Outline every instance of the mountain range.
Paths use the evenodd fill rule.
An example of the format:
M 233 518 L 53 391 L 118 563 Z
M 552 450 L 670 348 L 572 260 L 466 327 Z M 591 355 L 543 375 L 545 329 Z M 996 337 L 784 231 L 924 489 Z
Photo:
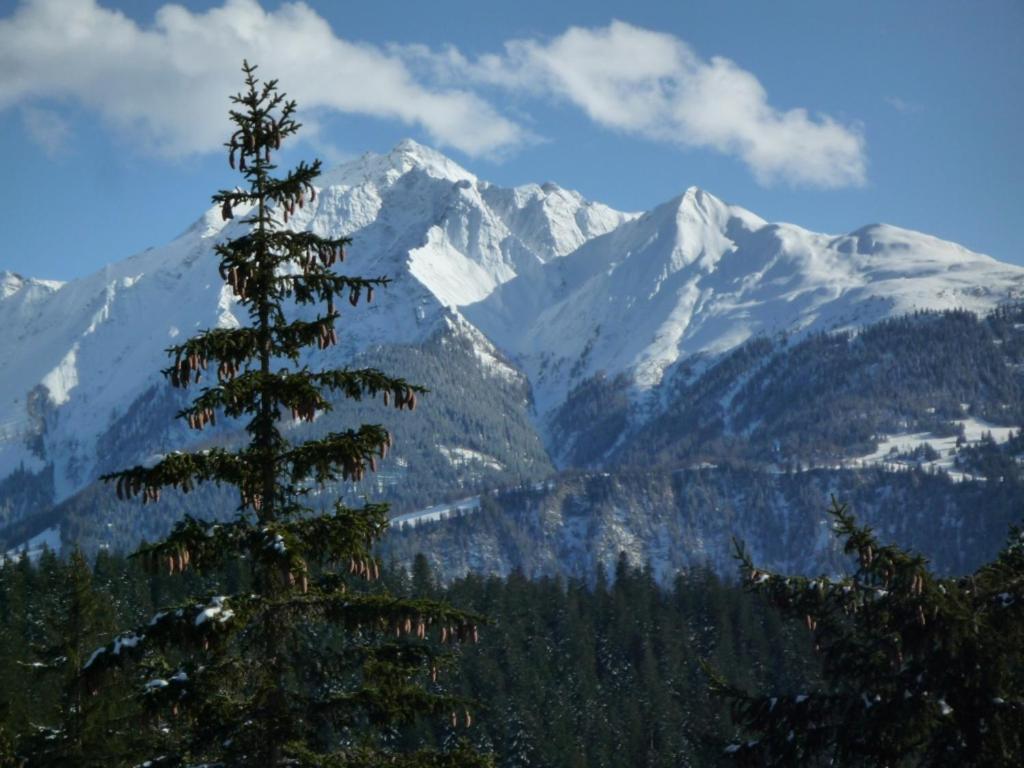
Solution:
M 406 140 L 385 156 L 369 154 L 322 174 L 315 203 L 296 213 L 289 226 L 332 236 L 351 235 L 351 271 L 394 279 L 373 306 L 344 314 L 337 348 L 310 356 L 310 364 L 338 366 L 361 360 L 428 378 L 437 406 L 406 428 L 397 420 L 397 457 L 375 485 L 404 512 L 471 492 L 551 481 L 561 469 L 609 470 L 655 462 L 661 469 L 740 460 L 772 472 L 789 462 L 841 462 L 872 453 L 884 435 L 914 429 L 938 436 L 964 422 L 1018 426 L 1015 320 L 985 325 L 987 316 L 1014 306 L 1024 293 L 1024 270 L 933 237 L 883 223 L 842 235 L 820 234 L 787 223 L 772 223 L 695 187 L 645 213 L 620 212 L 551 183 L 505 188 L 489 184 L 432 149 Z M 103 527 L 119 507 L 94 482 L 99 473 L 176 448 L 196 447 L 200 438 L 170 421 L 180 401 L 161 382 L 167 346 L 202 329 L 243 323 L 230 290 L 219 279 L 213 245 L 241 231 L 211 208 L 170 244 L 118 261 L 87 277 L 62 284 L 0 272 L 0 371 L 0 534 L 10 546 L 56 522 L 67 540 L 84 537 L 67 516 Z M 877 366 L 889 355 L 959 355 L 916 343 L 926 325 L 941 347 L 943 335 L 975 334 L 999 371 L 988 390 L 971 391 L 971 374 L 954 379 L 955 364 L 932 376 L 933 395 L 910 402 L 906 389 L 921 392 L 925 374 L 912 367 L 891 389 L 878 390 Z M 878 392 L 861 431 L 820 433 L 817 446 L 802 445 L 780 416 L 788 397 L 796 413 L 811 406 L 815 393 L 794 395 L 793 371 L 810 381 L 827 366 L 854 374 L 849 390 L 822 383 L 815 391 L 851 401 L 855 387 Z M 377 418 L 376 412 L 342 407 L 331 418 Z M 224 442 L 240 439 L 238 425 L 227 423 L 212 437 Z M 921 312 L 941 313 L 906 327 L 896 321 Z M 100 546 L 104 538 L 91 530 L 86 538 Z

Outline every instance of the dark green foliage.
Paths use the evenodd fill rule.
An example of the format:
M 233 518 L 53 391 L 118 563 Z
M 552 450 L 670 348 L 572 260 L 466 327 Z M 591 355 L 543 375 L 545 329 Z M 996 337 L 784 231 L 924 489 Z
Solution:
M 303 349 L 337 344 L 338 302 L 368 303 L 388 279 L 340 275 L 332 267 L 345 259 L 346 238 L 332 239 L 284 228 L 294 210 L 315 198 L 319 163 L 303 164 L 277 178 L 270 157 L 298 128 L 294 103 L 285 99 L 272 80 L 261 84 L 245 64 L 246 91 L 233 98 L 235 130 L 227 144 L 230 163 L 243 173 L 247 186 L 214 194 L 225 220 L 242 213 L 240 235 L 215 246 L 222 275 L 249 316 L 250 326 L 206 330 L 167 350 L 173 363 L 162 372 L 176 389 L 210 382 L 176 414 L 195 431 L 228 419 L 244 419 L 245 440 L 189 453 L 170 451 L 153 464 L 105 474 L 119 498 L 156 502 L 165 488 L 185 495 L 201 484 L 235 489 L 235 517 L 220 522 L 185 515 L 162 541 L 143 547 L 136 556 L 152 573 L 236 574 L 225 583 L 209 583 L 98 649 L 82 664 L 82 683 L 91 688 L 131 660 L 143 676 L 136 697 L 149 727 L 132 731 L 132 754 L 167 766 L 208 763 L 238 766 L 433 765 L 469 766 L 488 763 L 470 751 L 418 749 L 394 735 L 424 715 L 469 719 L 468 702 L 447 692 L 436 679 L 449 654 L 434 641 L 458 643 L 476 639 L 475 617 L 428 599 L 400 599 L 367 586 L 381 577 L 370 547 L 388 529 L 386 504 L 347 505 L 340 499 L 327 510 L 310 500 L 325 487 L 362 481 L 386 458 L 392 437 L 382 424 L 343 425 L 300 443 L 289 438 L 292 423 L 316 421 L 339 398 L 355 401 L 378 398 L 400 410 L 413 410 L 424 389 L 374 368 L 313 371 L 303 364 Z
M 388 499 L 396 512 L 409 511 L 444 498 L 543 478 L 552 472 L 551 463 L 527 415 L 529 391 L 525 381 L 481 368 L 472 341 L 456 319 L 449 328 L 442 328 L 421 346 L 394 346 L 378 348 L 359 356 L 385 371 L 402 371 L 417 381 L 430 383 L 430 407 L 399 414 L 375 401 L 339 403 L 334 410 L 308 428 L 311 436 L 332 428 L 335 422 L 372 420 L 401 433 L 393 451 L 406 467 L 402 468 L 391 462 L 388 469 L 345 491 L 362 494 L 372 489 Z M 443 452 L 457 447 L 479 453 L 488 459 L 458 459 Z
M 686 363 L 676 371 L 668 385 L 670 401 L 669 408 L 654 421 L 644 425 L 617 450 L 613 462 L 627 464 L 674 463 L 682 459 L 699 460 L 713 460 L 726 456 L 735 458 L 742 455 L 743 440 L 732 434 L 728 422 L 728 409 L 723 403 L 723 397 L 737 388 L 750 376 L 757 372 L 778 348 L 777 343 L 765 338 L 757 338 L 732 351 L 705 370 L 695 368 L 699 360 Z
M 35 525 L 36 519 L 27 522 L 26 518 L 33 514 L 46 509 L 52 504 L 53 492 L 53 465 L 47 465 L 40 473 L 34 473 L 21 466 L 0 482 L 0 530 L 4 530 L 4 536 L 0 538 L 0 545 L 5 537 L 8 541 L 17 541 L 25 525 L 19 526 L 22 521 Z
M 22 746 L 22 751 L 30 754 L 32 766 L 104 766 L 117 751 L 108 734 L 108 726 L 118 715 L 117 701 L 112 697 L 96 698 L 81 674 L 84 664 L 100 638 L 108 637 L 113 627 L 114 613 L 108 599 L 94 588 L 92 570 L 80 551 L 75 551 L 65 565 L 61 564 L 49 553 L 43 555 L 38 570 L 45 580 L 44 594 L 47 601 L 42 618 L 40 635 L 33 645 L 35 660 L 28 665 L 34 673 L 33 684 L 38 685 L 50 677 L 59 692 L 57 715 L 48 723 L 34 722 L 32 730 Z
M 421 721 L 411 734 L 394 733 L 403 746 L 458 744 L 467 736 L 471 745 L 496 752 L 498 766 L 591 766 L 608 768 L 719 765 L 721 744 L 732 732 L 726 703 L 711 697 L 697 660 L 708 657 L 731 678 L 757 690 L 806 685 L 817 677 L 806 630 L 800 622 L 784 622 L 760 600 L 702 568 L 679 575 L 667 588 L 656 585 L 649 571 L 622 563 L 610 573 L 592 574 L 592 588 L 577 580 L 470 577 L 442 587 L 422 557 L 411 571 L 387 572 L 368 589 L 379 596 L 381 583 L 388 584 L 407 599 L 452 602 L 489 615 L 491 622 L 481 643 L 462 647 L 457 670 L 438 677 L 452 695 L 484 701 L 473 711 L 473 727 L 452 729 L 449 716 Z M 36 564 L 10 562 L 0 568 L 0 679 L 0 732 L 8 732 L 11 754 L 27 755 L 37 743 L 32 723 L 59 723 L 63 693 L 59 668 L 41 674 L 21 661 L 19 648 L 5 640 L 28 633 L 31 626 L 62 622 L 62 591 L 72 580 L 73 563 L 51 559 Z M 92 599 L 115 613 L 92 643 L 113 639 L 112 626 L 145 624 L 161 604 L 189 604 L 189 595 L 239 580 L 245 591 L 245 569 L 236 564 L 216 573 L 148 574 L 135 559 L 101 553 L 92 566 Z M 138 683 L 127 667 L 122 675 L 104 679 L 91 705 L 98 707 L 94 721 L 106 730 L 106 765 L 134 765 L 132 732 L 143 722 L 148 700 L 133 695 Z M 464 750 L 447 764 L 474 760 L 472 752 Z M 307 661 L 294 658 L 293 674 L 299 675 Z M 394 765 L 411 765 L 427 752 Z M 174 667 L 163 679 L 173 686 Z M 351 754 L 354 766 L 368 762 Z M 169 724 L 180 724 L 184 709 Z
M 0 768 L 18 768 L 20 762 L 15 755 L 13 746 L 5 729 L 0 725 Z
M 903 453 L 895 453 L 890 455 L 892 459 L 900 460 L 906 463 L 914 463 L 919 464 L 923 462 L 932 462 L 941 458 L 939 453 L 929 443 L 925 443 L 911 450 Z
M 964 578 L 940 578 L 929 570 L 926 559 L 894 546 L 881 544 L 870 528 L 859 526 L 844 506 L 834 502 L 831 512 L 837 537 L 843 541 L 845 552 L 857 558 L 854 573 L 840 578 L 810 578 L 772 574 L 757 567 L 738 544 L 744 580 L 750 589 L 763 595 L 787 617 L 804 619 L 822 663 L 822 684 L 811 689 L 780 688 L 768 694 L 752 693 L 712 671 L 715 689 L 729 699 L 744 736 L 726 750 L 742 764 L 772 765 L 905 766 L 1019 766 L 1024 759 L 1024 535 L 1015 529 L 997 558 Z
M 1024 307 L 1008 307 L 983 318 L 965 311 L 923 312 L 877 323 L 857 333 L 817 334 L 796 343 L 759 338 L 726 355 L 703 372 L 690 365 L 674 375 L 669 411 L 642 428 L 617 451 L 616 460 L 629 464 L 674 463 L 681 461 L 805 462 L 820 463 L 873 452 L 879 434 L 931 431 L 936 434 L 950 434 L 951 421 L 970 415 L 1013 427 L 1024 423 L 1024 381 L 1020 375 L 1024 361 Z
M 748 468 L 722 466 L 712 469 L 624 469 L 602 473 L 564 473 L 546 483 L 481 496 L 481 510 L 391 533 L 383 543 L 385 556 L 408 564 L 417 552 L 424 552 L 446 580 L 472 572 L 506 574 L 517 568 L 532 577 L 560 575 L 591 579 L 598 563 L 610 568 L 626 540 L 637 562 L 650 561 L 659 580 L 670 579 L 676 571 L 709 564 L 721 574 L 730 574 L 734 567 L 729 554 L 731 537 L 738 536 L 751 542 L 762 566 L 807 574 L 836 571 L 845 565 L 840 546 L 829 543 L 821 500 L 835 493 L 856 505 L 864 521 L 879 528 L 887 539 L 928 554 L 939 573 L 960 575 L 994 558 L 1009 526 L 1020 519 L 1024 485 L 1018 479 L 954 482 L 946 475 L 913 470 L 894 472 L 879 469 L 802 471 L 770 473 Z
M 60 561 L 50 552 L 45 550 L 34 567 L 27 558 L 6 561 L 0 568 L 0 733 L 7 734 L 7 764 L 2 737 L 0 741 L 0 765 L 22 765 L 24 757 L 30 757 L 29 766 L 106 766 L 121 753 L 124 743 L 109 730 L 132 708 L 123 698 L 125 692 L 115 679 L 107 697 L 93 697 L 78 673 L 91 650 L 109 637 L 117 620 L 110 593 L 93 579 L 93 570 L 77 551 L 66 561 Z
M 613 447 L 629 426 L 630 406 L 628 377 L 623 374 L 610 378 L 602 372 L 581 383 L 570 392 L 565 403 L 560 406 L 550 419 L 551 432 L 555 436 L 551 448 L 562 465 L 581 467 L 598 464 Z M 563 445 L 557 437 L 562 435 L 567 436 Z
M 1004 443 L 998 444 L 993 440 L 990 433 L 986 433 L 978 444 L 964 446 L 957 457 L 957 468 L 971 475 L 981 477 L 992 483 L 1020 483 L 1024 478 L 1024 473 L 1021 461 L 1024 454 L 1024 432 L 1018 431 Z

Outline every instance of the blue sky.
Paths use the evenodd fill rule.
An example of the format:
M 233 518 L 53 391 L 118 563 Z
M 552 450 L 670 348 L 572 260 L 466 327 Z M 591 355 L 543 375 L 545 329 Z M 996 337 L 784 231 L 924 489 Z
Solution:
M 838 234 L 878 220 L 931 233 L 1004 260 L 1024 264 L 1021 204 L 1024 199 L 1024 2 L 982 2 L 666 2 L 662 0 L 481 3 L 460 0 L 286 3 L 250 0 L 178 3 L 71 0 L 0 1 L 0 134 L 4 171 L 0 268 L 42 278 L 71 279 L 176 236 L 204 210 L 213 190 L 237 183 L 218 146 L 226 133 L 227 94 L 239 89 L 238 62 L 246 55 L 298 100 L 307 129 L 281 162 L 319 155 L 330 163 L 368 151 L 384 152 L 407 136 L 442 150 L 484 179 L 504 185 L 550 180 L 623 210 L 647 209 L 695 185 L 766 217 Z

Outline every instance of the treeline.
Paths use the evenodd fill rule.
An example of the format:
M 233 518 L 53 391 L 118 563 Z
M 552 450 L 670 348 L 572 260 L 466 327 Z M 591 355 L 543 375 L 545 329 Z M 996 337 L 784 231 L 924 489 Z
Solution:
M 957 468 L 972 474 L 1002 483 L 1018 483 L 1024 480 L 1024 466 L 1019 458 L 1024 454 L 1024 430 L 1011 434 L 1008 440 L 1003 443 L 997 443 L 989 432 L 982 435 L 982 440 L 975 445 L 964 446 L 957 457 Z
M 794 462 L 820 464 L 874 452 L 880 434 L 931 432 L 937 435 L 956 435 L 956 421 L 971 416 L 1009 427 L 1024 424 L 1024 382 L 1020 373 L 1024 358 L 1024 307 L 1008 306 L 981 318 L 967 311 L 921 312 L 877 323 L 857 333 L 819 333 L 796 342 L 784 337 L 757 338 L 724 356 L 703 372 L 685 363 L 667 383 L 668 410 L 616 447 L 611 462 L 639 466 L 702 461 L 786 465 Z M 614 392 L 591 386 L 587 393 L 615 408 Z M 588 409 L 601 409 L 603 402 L 591 402 Z
M 804 691 L 815 674 L 805 628 L 784 622 L 758 599 L 704 569 L 680 575 L 669 588 L 658 586 L 650 570 L 633 568 L 621 557 L 612 574 L 599 573 L 590 582 L 556 579 L 531 580 L 517 572 L 503 579 L 473 576 L 441 586 L 423 557 L 416 558 L 410 573 L 392 567 L 380 585 L 400 594 L 437 597 L 490 618 L 478 644 L 464 648 L 451 690 L 479 702 L 471 729 L 422 724 L 419 735 L 440 745 L 464 737 L 495 756 L 498 766 L 664 766 L 717 765 L 733 731 L 725 705 L 711 696 L 699 661 L 707 660 L 734 682 L 753 691 Z M 95 649 L 126 628 L 146 623 L 158 607 L 182 601 L 186 595 L 227 591 L 246 579 L 242 568 L 215 576 L 147 574 L 136 561 L 102 551 L 91 564 L 76 553 L 64 561 L 47 551 L 37 562 L 7 560 L 0 568 L 0 766 L 47 765 L 47 744 L 59 728 L 72 728 L 97 765 L 114 765 L 140 731 L 130 725 L 145 714 L 144 680 L 124 672 L 94 689 L 76 675 Z
M 727 578 L 736 572 L 730 542 L 735 536 L 752 544 L 761 567 L 806 575 L 839 572 L 848 564 L 839 545 L 821 538 L 826 520 L 821 503 L 831 495 L 847 500 L 863 522 L 883 532 L 888 540 L 927 555 L 938 574 L 967 574 L 996 555 L 1011 525 L 1020 524 L 1024 483 L 1016 463 L 1011 448 L 987 443 L 986 466 L 963 469 L 977 475 L 1000 468 L 988 481 L 955 482 L 947 475 L 913 468 L 898 473 L 877 468 L 774 473 L 726 466 L 672 471 L 657 468 L 584 473 L 567 471 L 543 484 L 482 495 L 478 511 L 392 531 L 381 544 L 386 556 L 408 564 L 418 552 L 428 553 L 432 565 L 450 579 L 471 572 L 507 575 L 517 568 L 532 577 L 559 575 L 591 580 L 598 566 L 613 567 L 620 549 L 628 546 L 634 562 L 650 562 L 658 579 L 669 585 L 675 573 L 707 562 Z

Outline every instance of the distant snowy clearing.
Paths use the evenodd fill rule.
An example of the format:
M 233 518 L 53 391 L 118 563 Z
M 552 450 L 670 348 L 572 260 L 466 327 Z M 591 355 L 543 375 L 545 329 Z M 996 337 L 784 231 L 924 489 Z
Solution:
M 17 560 L 26 555 L 34 563 L 42 554 L 46 547 L 53 552 L 59 554 L 61 550 L 61 543 L 60 530 L 58 526 L 51 526 L 22 544 L 7 551 L 6 556 L 0 556 L 0 565 L 7 559 Z
M 413 512 L 394 517 L 390 522 L 391 527 L 400 528 L 404 525 L 414 526 L 424 522 L 432 522 L 446 519 L 454 515 L 471 513 L 480 510 L 480 496 L 475 496 L 453 502 L 438 504 Z
M 928 432 L 887 435 L 880 441 L 876 450 L 869 454 L 848 460 L 846 464 L 853 467 L 877 466 L 896 471 L 907 469 L 912 466 L 947 472 L 953 479 L 959 481 L 978 478 L 956 470 L 957 435 L 940 437 Z M 966 418 L 952 423 L 962 425 L 967 445 L 977 445 L 986 433 L 990 433 L 995 443 L 1006 443 L 1019 428 L 994 425 L 976 418 Z M 927 444 L 941 456 L 933 461 L 914 461 L 894 457 L 910 453 Z
M 479 464 L 487 468 L 500 471 L 504 468 L 501 462 L 491 455 L 463 447 L 452 447 L 437 445 L 437 448 L 453 467 Z

